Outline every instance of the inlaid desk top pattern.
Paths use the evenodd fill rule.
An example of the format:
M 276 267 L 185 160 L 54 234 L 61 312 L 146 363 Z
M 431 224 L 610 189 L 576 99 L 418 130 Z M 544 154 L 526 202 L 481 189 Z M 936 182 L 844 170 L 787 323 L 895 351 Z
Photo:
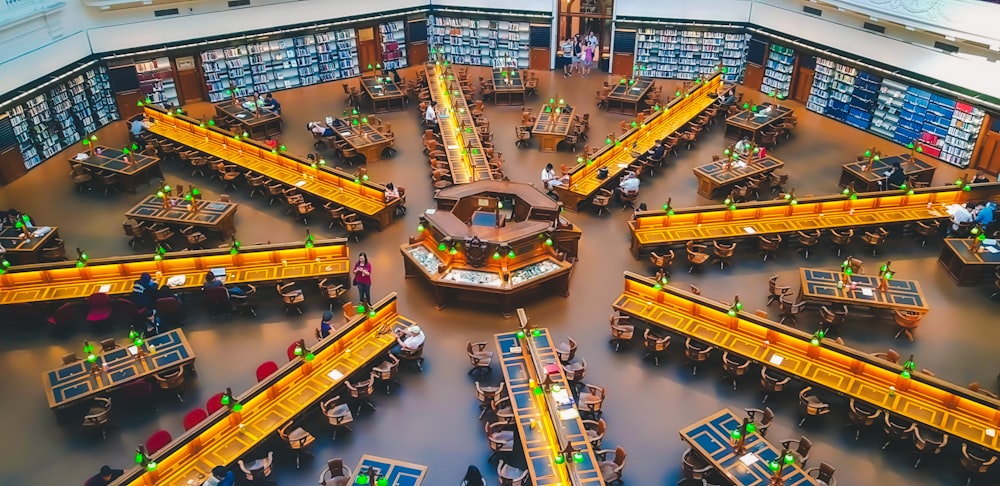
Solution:
M 911 161 L 907 155 L 895 155 L 889 157 L 881 158 L 877 161 L 873 161 L 871 170 L 864 170 L 868 163 L 863 161 L 850 163 L 843 165 L 844 169 L 848 171 L 854 176 L 869 182 L 876 182 L 887 179 L 884 173 L 892 169 L 892 164 L 898 162 L 903 170 L 906 177 L 915 174 L 935 170 L 935 166 L 928 162 L 919 158 Z
M 671 135 L 712 104 L 716 99 L 709 96 L 722 86 L 721 76 L 717 75 L 693 89 L 688 96 L 676 99 L 668 106 L 655 113 L 645 121 L 646 127 L 634 129 L 621 139 L 621 146 L 608 146 L 594 157 L 592 164 L 581 163 L 574 170 L 569 181 L 570 191 L 587 197 L 622 171 L 634 160 L 631 151 L 644 152 L 653 146 L 655 141 Z M 602 180 L 597 178 L 597 170 L 607 166 L 609 174 L 608 178 Z
M 362 77 L 361 83 L 364 88 L 373 99 L 400 97 L 405 96 L 403 92 L 395 82 L 390 79 L 386 80 L 379 84 L 374 77 Z
M 995 266 L 1000 264 L 1000 251 L 994 253 L 987 250 L 975 253 L 970 250 L 970 246 L 973 242 L 973 239 L 959 239 L 947 238 L 944 241 L 965 264 Z M 984 243 L 982 247 L 991 247 L 996 250 L 1000 250 L 1000 246 L 995 243 L 988 245 Z
M 155 472 L 130 471 L 114 485 L 151 486 L 189 486 L 192 479 L 198 484 L 218 465 L 233 465 L 259 443 L 272 436 L 279 427 L 329 395 L 330 391 L 387 351 L 396 340 L 392 329 L 413 325 L 412 321 L 398 314 L 395 292 L 375 305 L 376 316 L 358 315 L 341 331 L 310 347 L 316 356 L 313 361 L 296 360 L 288 363 L 270 378 L 264 386 L 258 385 L 237 398 L 243 406 L 243 412 L 231 413 L 225 407 L 205 420 L 202 425 L 179 437 L 154 458 L 160 465 Z
M 334 124 L 329 128 L 333 129 L 337 137 L 342 139 L 354 148 L 357 149 L 380 144 L 388 141 L 385 135 L 369 123 L 362 123 L 358 126 L 353 126 L 347 119 L 339 118 L 334 118 Z
M 531 133 L 535 134 L 556 135 L 565 137 L 572 126 L 573 117 L 573 113 L 562 113 L 546 112 L 542 111 L 538 115 L 534 126 Z
M 50 408 L 62 407 L 120 386 L 125 383 L 194 361 L 195 355 L 183 332 L 179 328 L 166 333 L 147 338 L 143 347 L 146 354 L 138 359 L 129 353 L 127 347 L 131 342 L 97 356 L 96 366 L 102 367 L 107 363 L 107 370 L 96 374 L 89 373 L 90 365 L 86 360 L 78 361 L 43 374 L 43 384 Z M 154 353 L 148 354 L 150 344 L 155 348 Z M 100 347 L 96 340 L 93 345 Z
M 492 77 L 494 84 L 494 90 L 500 92 L 523 92 L 525 88 L 522 79 L 516 70 L 512 70 L 508 71 L 508 77 L 504 77 L 501 72 L 497 70 L 492 70 Z M 510 85 L 506 84 L 505 79 L 510 79 Z
M 147 197 L 125 213 L 126 218 L 132 218 L 140 220 L 155 221 L 179 224 L 218 226 L 225 218 L 230 217 L 236 212 L 238 207 L 237 203 L 205 200 L 179 201 L 178 205 L 164 208 L 162 199 L 154 195 Z M 194 210 L 189 209 L 189 205 L 194 205 Z
M 422 465 L 366 454 L 364 454 L 353 471 L 356 478 L 361 476 L 369 468 L 374 468 L 380 476 L 387 479 L 389 485 L 398 486 L 421 486 L 427 471 L 427 467 Z
M 280 115 L 258 105 L 256 113 L 248 110 L 240 104 L 233 103 L 231 100 L 226 102 L 218 103 L 214 105 L 217 111 L 220 111 L 243 124 L 252 125 L 263 123 L 280 119 Z
M 634 85 L 629 85 L 628 82 L 618 84 L 609 92 L 608 97 L 615 100 L 622 100 L 632 102 L 636 102 L 642 99 L 646 92 L 650 89 L 653 84 L 652 80 L 648 78 L 638 78 Z
M 443 117 L 439 115 L 439 126 L 443 144 L 442 148 L 447 155 L 452 179 L 455 184 L 463 184 L 480 180 L 492 180 L 492 175 L 486 155 L 475 128 L 475 124 L 457 78 L 450 67 L 445 68 L 430 62 L 426 67 L 429 90 L 433 99 L 438 105 L 439 110 L 444 109 L 448 114 Z M 447 93 L 448 85 L 453 91 L 458 90 L 457 95 Z M 463 155 L 462 150 L 468 147 L 468 152 Z M 464 133 L 460 133 L 463 127 L 467 128 Z
M 334 244 L 317 241 L 312 249 L 300 248 L 255 250 L 245 247 L 237 256 L 228 253 L 176 258 L 169 255 L 159 262 L 148 260 L 121 263 L 93 261 L 86 267 L 65 266 L 57 268 L 0 274 L 0 305 L 46 301 L 57 301 L 83 299 L 96 292 L 104 292 L 113 295 L 123 295 L 131 292 L 134 282 L 145 272 L 152 274 L 162 272 L 161 284 L 175 277 L 184 276 L 184 283 L 171 287 L 175 289 L 201 288 L 206 272 L 214 268 L 226 268 L 225 284 L 268 282 L 347 274 L 350 264 L 348 250 L 340 239 Z
M 793 111 L 790 108 L 782 106 L 776 106 L 765 116 L 757 116 L 757 113 L 749 113 L 746 109 L 726 119 L 728 124 L 734 125 L 749 130 L 756 131 L 788 115 Z M 758 106 L 761 111 L 767 107 L 774 106 L 769 103 L 764 103 Z
M 738 417 L 729 409 L 724 409 L 700 421 L 686 427 L 679 432 L 682 439 L 696 449 L 701 455 L 709 460 L 733 484 L 741 486 L 768 486 L 773 473 L 768 468 L 768 463 L 779 458 L 781 450 L 770 443 L 758 433 L 749 434 L 745 440 L 744 454 L 737 455 L 732 446 L 730 432 L 742 426 L 742 419 Z M 798 464 L 784 466 L 783 475 L 785 486 L 820 485 L 820 483 L 809 476 Z M 741 460 L 747 454 L 752 454 L 757 460 L 748 465 Z
M 554 417 L 544 404 L 544 395 L 535 395 L 528 380 L 534 379 L 538 384 L 543 380 L 534 367 L 538 365 L 526 359 L 529 348 L 526 343 L 519 343 L 516 333 L 495 334 L 497 348 L 500 352 L 500 364 L 511 399 L 511 403 L 532 482 L 536 486 L 577 484 L 576 485 L 603 484 L 602 476 L 581 419 L 558 420 L 558 412 Z M 543 364 L 560 364 L 547 329 L 539 329 L 541 335 L 535 336 L 528 330 L 524 339 L 532 341 L 540 355 L 531 357 Z M 569 457 L 563 465 L 555 464 L 555 457 L 565 444 L 560 444 L 555 434 L 555 427 L 560 427 L 575 449 L 585 453 L 584 462 L 576 463 Z M 554 383 L 569 391 L 568 384 L 560 367 L 560 372 L 551 375 Z M 576 474 L 576 480 L 569 480 L 568 474 Z M 535 427 L 530 426 L 533 419 L 536 423 Z
M 738 167 L 735 166 L 729 169 L 725 168 L 726 164 L 725 160 L 715 161 L 705 165 L 693 168 L 695 175 L 710 179 L 720 185 L 724 185 L 740 181 L 764 172 L 781 168 L 785 165 L 783 162 L 775 158 L 768 155 L 763 158 L 757 158 L 751 162 Z
M 760 235 L 792 233 L 796 231 L 806 231 L 882 225 L 949 218 L 945 206 L 966 200 L 969 194 L 956 189 L 936 192 L 921 192 L 911 195 L 876 193 L 861 196 L 853 201 L 845 197 L 815 202 L 800 201 L 797 205 L 790 205 L 784 199 L 731 210 L 722 206 L 678 210 L 673 216 L 663 211 L 639 217 L 629 225 L 632 236 L 632 251 L 637 256 L 638 248 L 662 246 L 684 243 L 689 240 L 701 240 L 754 237 Z
M 800 268 L 801 296 L 806 300 L 870 306 L 870 307 L 907 310 L 926 314 L 930 309 L 920 289 L 918 282 L 912 280 L 892 279 L 888 281 L 887 291 L 878 291 L 878 276 L 851 274 L 851 281 L 857 284 L 856 290 L 852 290 L 845 286 L 839 289 L 837 285 L 841 278 L 841 273 L 835 270 Z M 865 295 L 863 288 L 871 289 L 870 295 Z
M 740 313 L 736 318 L 728 316 L 724 306 L 712 307 L 703 299 L 669 287 L 656 291 L 653 280 L 625 272 L 625 290 L 612 305 L 621 312 L 646 322 L 734 353 L 808 382 L 863 401 L 988 449 L 1000 451 L 997 428 L 1000 423 L 1000 401 L 987 398 L 918 372 L 913 373 L 911 380 L 900 377 L 902 367 L 826 340 L 819 346 L 810 346 L 810 335 L 778 323 Z
M 130 163 L 125 161 L 125 155 L 122 150 L 103 147 L 96 147 L 89 154 L 88 158 L 81 160 L 74 157 L 70 158 L 70 162 L 79 164 L 124 175 L 134 175 L 159 162 L 159 158 L 134 152 L 128 154 Z M 102 152 L 97 154 L 98 149 Z
M 330 171 L 315 169 L 280 154 L 274 154 L 260 146 L 235 140 L 213 129 L 199 127 L 197 122 L 190 121 L 180 116 L 167 116 L 147 106 L 144 113 L 156 122 L 149 127 L 151 132 L 233 163 L 258 174 L 262 174 L 271 179 L 297 188 L 302 191 L 345 207 L 369 217 L 374 217 L 380 212 L 386 210 L 383 188 L 370 187 L 363 183 L 355 183 L 354 180 Z M 389 205 L 399 204 L 397 199 Z
M 38 237 L 32 236 L 24 240 L 20 236 L 24 231 L 15 227 L 4 227 L 0 232 L 0 243 L 7 252 L 23 252 L 28 253 L 36 251 L 40 248 L 57 233 L 57 227 L 52 226 L 46 234 Z M 31 227 L 33 232 L 46 226 L 41 225 L 35 225 Z

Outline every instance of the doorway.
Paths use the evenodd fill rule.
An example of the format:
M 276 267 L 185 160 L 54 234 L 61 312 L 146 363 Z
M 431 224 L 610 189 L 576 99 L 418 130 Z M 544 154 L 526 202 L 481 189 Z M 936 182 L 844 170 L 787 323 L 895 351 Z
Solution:
M 612 31 L 611 26 L 613 7 L 613 0 L 559 0 L 558 37 L 558 45 L 565 39 L 573 35 L 580 34 L 583 38 L 592 32 L 598 40 L 597 58 L 595 62 L 600 70 L 607 71 L 610 56 L 611 36 Z M 561 56 L 561 52 L 557 55 Z
M 368 68 L 368 64 L 374 66 L 381 63 L 380 47 L 377 44 L 374 27 L 357 28 L 359 65 L 364 76 L 366 72 L 372 71 Z

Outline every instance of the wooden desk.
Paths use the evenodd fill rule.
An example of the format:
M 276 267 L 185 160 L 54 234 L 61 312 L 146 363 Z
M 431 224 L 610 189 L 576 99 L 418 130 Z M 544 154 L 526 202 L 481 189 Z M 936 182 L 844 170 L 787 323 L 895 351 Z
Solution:
M 840 194 L 799 199 L 796 206 L 782 200 L 742 203 L 734 211 L 722 205 L 643 212 L 629 224 L 631 235 L 631 252 L 636 259 L 642 252 L 664 247 L 683 245 L 689 240 L 754 238 L 758 235 L 790 234 L 793 239 L 795 231 L 806 231 L 864 227 L 911 223 L 916 221 L 947 220 L 949 215 L 944 208 L 951 204 L 1000 198 L 1000 183 L 974 185 L 971 191 L 957 190 L 952 186 L 917 189 L 912 195 L 899 192 L 881 192 L 861 194 L 853 201 Z
M 380 231 L 394 220 L 399 198 L 385 203 L 385 186 L 368 181 L 356 181 L 355 175 L 336 169 L 326 169 L 314 168 L 305 160 L 284 152 L 272 152 L 270 148 L 252 141 L 234 139 L 231 133 L 212 127 L 200 127 L 200 121 L 181 115 L 170 115 L 153 106 L 145 105 L 146 118 L 153 121 L 149 131 L 155 134 L 217 157 L 286 185 L 298 187 L 302 192 L 346 208 L 363 218 L 374 222 Z
M 723 188 L 729 189 L 734 185 L 743 183 L 750 178 L 766 172 L 782 168 L 785 163 L 769 155 L 762 158 L 756 158 L 748 163 L 743 158 L 727 170 L 727 160 L 716 161 L 693 169 L 694 174 L 698 180 L 698 195 L 707 198 L 711 198 L 713 193 Z
M 808 301 L 836 303 L 850 305 L 860 305 L 869 307 L 911 311 L 926 314 L 930 309 L 917 281 L 912 280 L 892 279 L 888 281 L 888 290 L 882 292 L 876 288 L 879 280 L 877 276 L 855 274 L 850 276 L 850 280 L 858 285 L 855 291 L 845 286 L 839 289 L 837 284 L 841 279 L 841 271 L 835 270 L 800 268 L 800 287 L 799 300 L 804 299 Z M 870 289 L 870 295 L 866 295 L 864 289 Z
M 728 409 L 724 409 L 680 430 L 680 438 L 716 468 L 730 484 L 738 486 L 768 486 L 773 475 L 768 465 L 771 460 L 781 460 L 782 449 L 773 445 L 758 433 L 749 434 L 744 443 L 744 454 L 737 454 L 732 446 L 731 432 L 742 426 L 742 419 Z M 798 464 L 784 465 L 782 477 L 784 486 L 821 485 L 818 481 L 812 478 Z M 748 462 L 753 461 L 749 465 L 743 462 L 744 457 Z
M 760 132 L 765 129 L 773 125 L 784 117 L 792 114 L 793 110 L 787 107 L 771 105 L 770 103 L 764 103 L 759 106 L 759 112 L 753 113 L 748 110 L 743 110 L 736 114 L 727 118 L 726 123 L 726 137 L 732 139 L 738 139 L 747 136 L 756 143 L 760 142 Z M 767 107 L 774 107 L 767 112 Z
M 361 123 L 355 127 L 348 119 L 334 118 L 333 125 L 329 126 L 335 133 L 335 137 L 344 141 L 365 158 L 365 162 L 372 162 L 380 160 L 385 149 L 391 145 L 392 140 L 387 136 L 369 123 Z M 327 127 L 323 122 L 322 126 Z
M 383 77 L 380 83 L 375 77 L 370 77 L 366 76 L 361 78 L 361 85 L 371 101 L 372 111 L 376 113 L 394 111 L 400 111 L 405 109 L 406 94 L 400 88 L 391 78 Z
M 812 334 L 743 312 L 734 317 L 727 315 L 728 305 L 691 294 L 669 286 L 656 291 L 653 280 L 625 271 L 625 290 L 613 304 L 614 309 L 646 323 L 697 339 L 723 350 L 739 355 L 804 381 L 862 401 L 990 450 L 1000 451 L 1000 440 L 996 429 L 1000 424 L 999 401 L 919 372 L 912 372 L 910 380 L 901 376 L 902 366 L 824 339 L 819 347 L 810 345 Z M 890 386 L 895 386 L 895 393 L 891 393 Z
M 16 267 L 12 267 L 0 277 L 0 305 L 84 299 L 95 292 L 123 295 L 131 294 L 133 283 L 145 272 L 155 275 L 160 284 L 174 277 L 184 276 L 184 283 L 170 286 L 174 289 L 200 289 L 208 271 L 214 268 L 226 268 L 225 284 L 260 283 L 328 277 L 346 279 L 351 264 L 345 239 L 316 240 L 312 249 L 305 249 L 301 242 L 243 247 L 239 254 L 232 255 L 227 248 L 168 253 L 161 261 L 153 261 L 149 255 L 140 255 L 90 260 L 87 266 L 78 269 L 74 261 Z
M 238 206 L 236 203 L 204 200 L 185 201 L 175 198 L 177 205 L 164 208 L 163 200 L 155 195 L 147 197 L 125 213 L 126 218 L 144 222 L 153 222 L 184 226 L 192 226 L 222 233 L 226 238 L 236 234 L 235 217 Z
M 497 105 L 523 105 L 525 100 L 525 88 L 522 78 L 516 69 L 506 71 L 507 76 L 503 76 L 503 73 L 495 68 L 492 72 L 492 76 L 494 87 L 494 100 Z M 503 97 L 504 101 L 500 102 Z
M 840 186 L 847 187 L 852 181 L 856 192 L 871 192 L 883 190 L 882 183 L 887 179 L 886 172 L 890 171 L 893 163 L 900 163 L 907 181 L 910 177 L 919 182 L 932 183 L 936 167 L 928 161 L 918 158 L 912 162 L 906 154 L 887 157 L 873 162 L 871 170 L 866 170 L 867 162 L 855 162 L 844 164 L 840 181 Z
M 313 361 L 295 359 L 285 364 L 277 371 L 236 398 L 243 406 L 242 412 L 231 412 L 225 406 L 194 428 L 185 432 L 152 457 L 158 462 L 158 470 L 149 472 L 142 468 L 132 468 L 112 484 L 118 486 L 190 486 L 189 480 L 201 481 L 209 476 L 213 467 L 219 465 L 230 467 L 259 443 L 274 436 L 277 429 L 288 421 L 306 413 L 347 379 L 384 355 L 395 341 L 392 329 L 412 325 L 412 321 L 398 314 L 396 303 L 396 293 L 392 293 L 374 305 L 375 316 L 364 314 L 356 316 L 345 326 L 317 344 L 307 345 L 315 357 Z M 286 344 L 280 343 L 282 351 Z
M 666 137 L 676 132 L 716 101 L 715 94 L 723 86 L 721 76 L 717 74 L 705 82 L 695 86 L 688 92 L 689 96 L 678 97 L 668 105 L 644 120 L 644 124 L 634 128 L 593 155 L 591 160 L 580 162 L 571 170 L 569 182 L 565 187 L 555 186 L 553 190 L 568 209 L 576 210 L 596 194 L 601 187 L 618 183 L 618 175 L 634 161 L 631 152 L 645 152 L 653 146 L 655 141 Z M 604 179 L 597 179 L 598 171 L 602 168 L 608 168 L 608 177 Z
M 453 184 L 463 184 L 480 180 L 492 180 L 492 173 L 472 116 L 457 78 L 454 74 L 451 66 L 443 66 L 433 63 L 428 63 L 425 70 L 432 99 L 438 104 L 439 114 L 439 126 L 445 152 L 447 157 Z
M 975 253 L 970 250 L 974 239 L 959 239 L 945 238 L 939 262 L 958 286 L 970 286 L 979 284 L 993 277 L 996 269 L 1000 267 L 1000 252 L 995 253 L 985 250 Z M 994 244 L 981 246 L 1000 251 L 1000 245 Z
M 391 486 L 420 486 L 423 482 L 427 470 L 427 466 L 365 454 L 352 471 L 356 479 L 370 469 L 374 469 L 378 477 L 385 478 Z
M 125 384 L 195 361 L 195 355 L 183 332 L 178 329 L 147 338 L 142 347 L 142 355 L 133 356 L 128 349 L 133 343 L 123 339 L 119 348 L 96 355 L 97 359 L 92 365 L 84 359 L 44 373 L 42 379 L 50 409 L 65 407 L 97 395 L 102 395 Z M 97 351 L 102 348 L 97 339 L 91 342 Z M 91 366 L 95 366 L 102 371 L 94 373 L 90 372 Z M 148 346 L 153 346 L 156 350 L 150 354 Z
M 528 330 L 525 339 L 519 340 L 515 332 L 496 334 L 495 338 L 500 360 L 500 365 L 510 398 L 520 441 L 526 457 L 531 483 L 537 486 L 559 485 L 604 485 L 603 478 L 578 410 L 572 402 L 566 403 L 570 388 L 560 365 L 557 354 L 547 329 Z M 555 365 L 557 372 L 547 374 L 562 391 L 536 394 L 533 386 L 544 382 L 546 365 Z M 568 443 L 584 454 L 582 462 L 577 463 L 569 456 L 562 465 L 555 463 L 556 456 Z
M 225 101 L 214 105 L 217 116 L 228 121 L 232 128 L 233 132 L 241 134 L 246 133 L 252 138 L 261 140 L 269 136 L 280 134 L 282 130 L 282 121 L 281 116 L 265 108 L 258 107 L 257 111 L 251 112 L 241 105 L 232 101 Z
M 539 142 L 540 150 L 544 152 L 556 152 L 558 143 L 565 139 L 573 125 L 573 113 L 565 113 L 545 112 L 544 107 L 538 115 L 532 130 L 532 137 L 537 138 Z
M 0 243 L 6 252 L 1 256 L 13 265 L 22 265 L 40 263 L 42 250 L 58 237 L 58 227 L 32 226 L 30 236 L 23 239 L 19 236 L 25 232 L 15 227 L 6 227 L 0 230 Z
M 131 193 L 135 193 L 140 181 L 148 185 L 153 177 L 163 178 L 163 172 L 159 165 L 160 158 L 133 152 L 126 156 L 121 150 L 101 146 L 95 148 L 90 153 L 78 154 L 68 160 L 71 166 L 79 164 L 94 170 L 116 174 L 125 190 Z M 84 154 L 86 158 L 80 159 Z M 100 155 L 96 152 L 100 150 Z
M 638 78 L 635 83 L 630 85 L 627 80 L 623 83 L 616 85 L 609 93 L 607 99 L 607 108 L 610 113 L 615 104 L 617 106 L 617 112 L 636 114 L 639 112 L 639 105 L 653 85 L 653 81 L 648 78 Z M 630 107 L 630 111 L 626 111 L 626 107 Z

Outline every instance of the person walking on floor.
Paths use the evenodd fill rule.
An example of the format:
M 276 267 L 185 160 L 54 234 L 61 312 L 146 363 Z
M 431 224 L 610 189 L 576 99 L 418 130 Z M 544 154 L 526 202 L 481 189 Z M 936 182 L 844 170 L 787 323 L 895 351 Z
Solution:
M 371 307 L 371 298 L 370 294 L 371 284 L 371 276 L 372 268 L 365 252 L 360 252 L 357 261 L 354 266 L 352 271 L 353 275 L 353 284 L 358 288 L 359 296 L 359 302 L 369 308 Z

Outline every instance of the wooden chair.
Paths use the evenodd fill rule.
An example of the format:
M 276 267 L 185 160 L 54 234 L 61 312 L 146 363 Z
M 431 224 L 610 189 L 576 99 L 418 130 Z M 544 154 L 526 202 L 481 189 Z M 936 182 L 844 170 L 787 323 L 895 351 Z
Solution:
M 650 258 L 650 262 L 659 269 L 658 270 L 669 276 L 669 268 L 672 264 L 675 258 L 674 250 L 668 249 L 667 252 L 661 255 L 651 251 Z
M 347 214 L 343 214 L 341 219 L 343 226 L 348 233 L 348 238 L 353 237 L 355 241 L 359 241 L 359 236 L 364 230 L 363 222 L 359 219 L 355 213 L 351 213 Z
M 671 340 L 671 336 L 659 336 L 652 333 L 650 328 L 646 328 L 643 335 L 643 341 L 645 352 L 642 359 L 653 358 L 655 366 L 659 367 L 659 357 L 665 352 L 669 345 Z
M 720 262 L 720 269 L 724 269 L 726 263 L 732 264 L 732 259 L 737 243 L 735 242 L 730 244 L 722 243 L 721 244 L 717 241 L 713 241 L 714 262 Z
M 327 297 L 330 311 L 333 311 L 335 304 L 339 304 L 340 299 L 347 293 L 347 290 L 343 284 L 337 284 L 333 282 L 330 282 L 328 278 L 324 278 L 318 282 L 318 286 L 321 292 Z
M 591 204 L 598 209 L 598 216 L 600 216 L 607 208 L 611 201 L 613 194 L 610 190 L 603 188 L 599 188 L 598 192 L 591 200 Z
M 786 295 L 787 295 L 790 290 L 790 286 L 777 286 L 778 275 L 772 275 L 769 279 L 768 284 L 769 292 L 767 304 L 769 306 L 773 304 L 773 302 Z
M 927 222 L 921 221 L 914 222 L 914 230 L 918 236 L 916 239 L 920 242 L 922 247 L 926 245 L 928 239 L 936 237 L 940 228 L 941 223 L 935 219 Z
M 779 323 L 783 323 L 788 319 L 794 327 L 797 323 L 797 315 L 801 312 L 807 302 L 805 300 L 795 303 L 785 298 L 785 296 L 781 296 L 779 299 L 780 306 Z
M 619 351 L 622 345 L 630 345 L 634 334 L 634 325 L 628 324 L 629 317 L 625 315 L 621 315 L 617 311 L 612 313 L 609 319 L 611 330 L 611 334 L 612 338 L 610 344 L 614 345 L 615 351 Z
M 614 450 L 603 450 L 595 451 L 595 455 L 600 459 L 598 466 L 601 472 L 606 485 L 624 484 L 622 477 L 625 466 L 627 454 L 624 448 L 619 446 Z M 606 460 L 607 454 L 614 453 L 613 460 Z
M 524 148 L 528 147 L 531 134 L 527 129 L 522 126 L 515 126 L 515 133 L 516 137 L 515 141 L 515 145 L 520 148 Z
M 846 306 L 842 306 L 842 310 L 836 311 L 837 312 L 832 311 L 824 305 L 820 309 L 820 320 L 819 324 L 824 331 L 824 334 L 828 335 L 833 331 L 840 332 L 848 314 L 848 310 Z
M 814 417 L 824 415 L 831 411 L 829 404 L 820 399 L 819 397 L 812 393 L 812 386 L 805 386 L 799 393 L 799 412 L 802 418 L 797 426 L 802 427 L 808 417 Z
M 871 250 L 874 257 L 878 247 L 884 242 L 888 235 L 888 231 L 883 228 L 879 227 L 874 233 L 866 231 L 862 238 L 865 243 Z
M 832 245 L 837 251 L 837 256 L 840 256 L 843 250 L 847 248 L 850 244 L 854 235 L 853 229 L 849 229 L 845 232 L 839 232 L 832 228 L 830 231 Z
M 856 428 L 856 441 L 858 440 L 863 429 L 871 427 L 880 416 L 882 412 L 882 410 L 874 406 L 862 402 L 858 402 L 852 397 L 849 402 L 848 414 L 851 427 Z
M 699 364 L 707 361 L 714 347 L 688 337 L 685 342 L 685 362 L 692 367 L 692 374 L 696 375 L 698 363 Z
M 744 376 L 748 371 L 751 360 L 735 354 L 731 354 L 727 351 L 725 351 L 722 357 L 724 378 L 732 380 L 733 391 L 737 391 L 737 384 L 739 377 Z
M 758 433 L 762 436 L 766 436 L 767 432 L 775 417 L 774 412 L 769 407 L 765 407 L 762 409 L 750 408 L 744 409 L 750 419 L 751 423 L 755 424 Z
M 894 313 L 894 320 L 898 330 L 893 338 L 897 338 L 904 333 L 911 342 L 914 340 L 913 332 L 919 326 L 919 322 L 922 318 L 923 314 L 911 311 L 896 309 Z
M 289 310 L 295 310 L 301 315 L 302 313 L 301 304 L 304 303 L 304 297 L 302 291 L 294 288 L 296 284 L 292 281 L 287 283 L 278 283 L 276 286 L 276 291 L 282 299 L 284 304 L 284 311 L 286 315 Z
M 773 256 L 778 250 L 782 241 L 782 237 L 776 234 L 776 235 L 765 236 L 763 235 L 758 236 L 758 244 L 760 253 L 763 257 L 763 261 L 766 262 L 769 256 Z
M 770 394 L 780 392 L 784 390 L 790 382 L 792 378 L 779 372 L 771 370 L 765 365 L 761 370 L 761 386 L 765 393 L 761 403 L 765 403 Z
M 492 360 L 495 354 L 491 351 L 487 350 L 488 342 L 475 342 L 467 341 L 467 352 L 470 363 L 472 367 L 468 373 L 469 375 L 476 374 L 489 374 L 492 370 Z
M 289 421 L 277 430 L 279 438 L 288 446 L 295 456 L 296 469 L 300 468 L 301 455 L 312 455 L 306 449 L 315 442 L 315 437 L 303 428 L 299 427 L 292 429 L 293 422 Z
M 689 240 L 686 244 L 687 258 L 689 265 L 689 269 L 688 274 L 692 273 L 695 268 L 701 268 L 709 259 L 711 255 L 704 253 L 707 248 L 705 245 L 699 244 L 695 244 L 693 240 Z
M 812 443 L 807 437 L 803 435 L 797 440 L 786 440 L 781 442 L 783 448 L 790 451 L 791 454 L 794 458 L 796 463 L 804 467 L 807 463 L 811 453 Z M 796 444 L 793 449 L 792 444 Z
M 818 244 L 821 234 L 819 230 L 815 230 L 811 232 L 796 231 L 799 247 L 796 251 L 803 251 L 805 259 L 809 259 L 809 254 L 812 248 Z
M 971 452 L 967 443 L 963 442 L 962 444 L 960 462 L 964 470 L 968 474 L 966 486 L 971 485 L 973 476 L 980 476 L 985 474 L 997 461 L 998 456 L 974 445 Z

